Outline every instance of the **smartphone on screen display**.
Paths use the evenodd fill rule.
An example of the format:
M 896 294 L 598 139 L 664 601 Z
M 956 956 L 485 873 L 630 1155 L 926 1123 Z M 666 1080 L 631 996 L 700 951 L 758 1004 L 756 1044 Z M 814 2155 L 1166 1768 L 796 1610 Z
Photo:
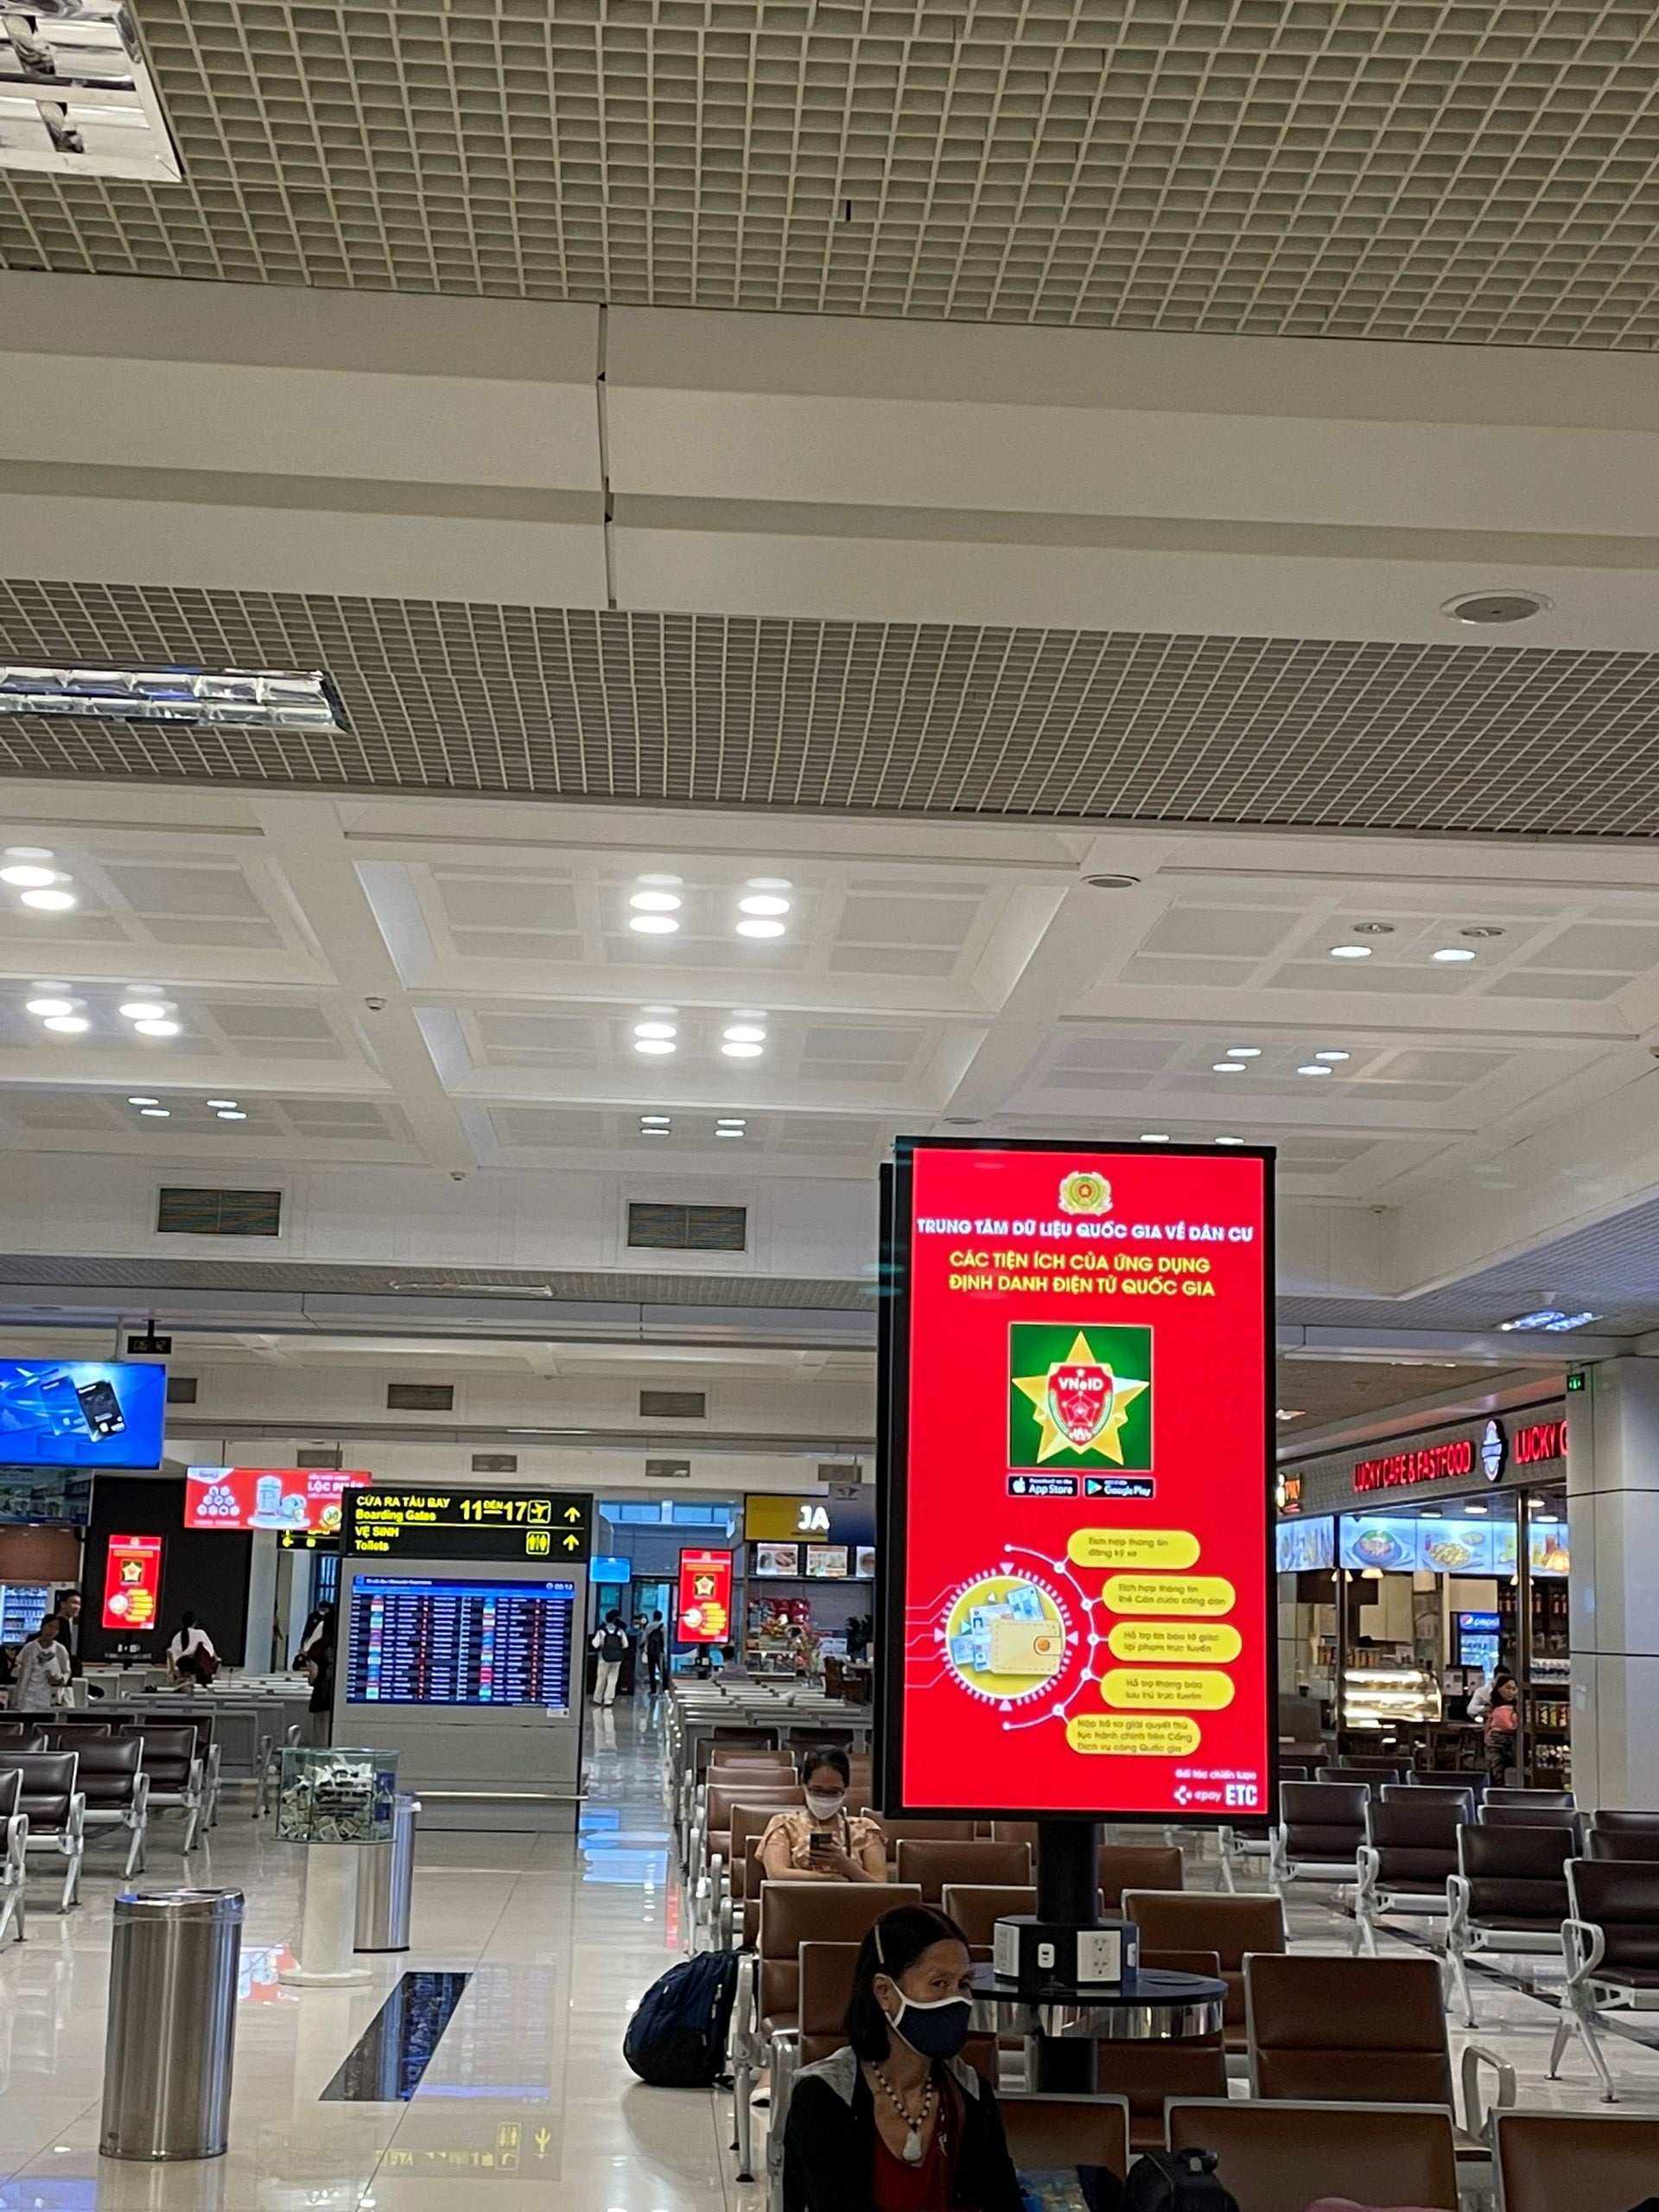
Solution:
M 94 1439 L 105 1439 L 122 1433 L 125 1427 L 124 1418 L 113 1385 L 105 1376 L 78 1387 L 76 1393 L 87 1429 Z

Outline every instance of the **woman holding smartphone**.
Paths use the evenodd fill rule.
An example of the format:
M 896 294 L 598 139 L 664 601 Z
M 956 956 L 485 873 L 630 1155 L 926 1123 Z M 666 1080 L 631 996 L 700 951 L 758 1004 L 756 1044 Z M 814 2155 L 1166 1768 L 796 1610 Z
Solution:
M 826 1746 L 804 1754 L 799 1770 L 806 1796 L 805 1806 L 775 1815 L 763 1834 L 758 1854 L 766 1879 L 880 1883 L 887 1879 L 886 1840 L 879 1823 L 866 1815 L 849 1815 L 845 1807 L 851 1772 L 846 1753 L 836 1746 Z

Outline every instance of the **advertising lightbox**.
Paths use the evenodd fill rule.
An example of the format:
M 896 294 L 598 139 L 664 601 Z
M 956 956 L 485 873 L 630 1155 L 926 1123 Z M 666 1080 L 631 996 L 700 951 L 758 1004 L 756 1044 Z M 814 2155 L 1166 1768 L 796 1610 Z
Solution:
M 1259 1150 L 900 1140 L 886 1193 L 882 1376 L 883 1800 L 894 1815 L 1020 1814 L 1224 1822 L 1268 1813 L 1275 1750 L 1272 1497 L 1272 1154 Z M 976 1803 L 963 1804 L 963 1777 L 976 1777 Z
M 158 1612 L 163 1540 L 160 1535 L 111 1535 L 108 1542 L 101 1624 L 105 1630 L 124 1630 L 142 1634 L 153 1629 Z
M 375 1478 L 368 1471 L 299 1468 L 268 1469 L 191 1465 L 187 1468 L 184 1517 L 188 1529 L 268 1530 L 339 1535 L 342 1526 L 344 1494 L 347 1488 L 369 1485 Z
M 91 1469 L 154 1469 L 162 1463 L 167 1370 L 159 1365 L 144 1363 L 85 1363 L 47 1359 L 0 1362 L 0 1464 L 9 1467 L 67 1466 Z
M 734 1557 L 729 1550 L 684 1549 L 679 1556 L 677 1633 L 682 1642 L 707 1644 L 723 1643 L 729 1640 Z

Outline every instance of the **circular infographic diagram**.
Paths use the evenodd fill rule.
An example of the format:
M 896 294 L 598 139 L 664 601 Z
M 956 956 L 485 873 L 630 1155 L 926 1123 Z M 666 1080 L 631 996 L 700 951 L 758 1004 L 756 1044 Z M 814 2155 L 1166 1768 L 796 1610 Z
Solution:
M 1029 1573 L 1001 1573 L 976 1577 L 953 1593 L 945 1615 L 943 1640 L 950 1668 L 964 1688 L 976 1695 L 1005 1706 L 1023 1704 L 1049 1693 L 1066 1665 L 1069 1623 L 1058 1592 Z

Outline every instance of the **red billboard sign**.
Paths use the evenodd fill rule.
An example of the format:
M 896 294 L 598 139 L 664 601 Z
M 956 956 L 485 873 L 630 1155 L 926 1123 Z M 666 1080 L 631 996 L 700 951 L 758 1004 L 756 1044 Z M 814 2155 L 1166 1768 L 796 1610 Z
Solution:
M 885 1570 L 884 1803 L 896 1814 L 997 1812 L 1222 1821 L 1267 1815 L 1273 1776 L 1274 1624 L 1271 1604 L 1271 1154 L 1245 1148 L 1098 1147 L 901 1140 L 887 1191 L 886 1277 L 894 1294 L 883 1315 Z
M 185 1526 L 192 1529 L 271 1530 L 338 1535 L 341 1529 L 343 1497 L 346 1488 L 369 1486 L 375 1478 L 367 1471 L 297 1468 L 268 1469 L 192 1465 L 186 1470 Z
M 101 1625 L 106 1630 L 147 1633 L 154 1628 L 159 1607 L 162 1541 L 159 1535 L 111 1535 L 108 1541 Z
M 706 1644 L 724 1643 L 729 1640 L 734 1556 L 729 1550 L 686 1549 L 679 1554 L 677 1633 L 680 1641 Z

